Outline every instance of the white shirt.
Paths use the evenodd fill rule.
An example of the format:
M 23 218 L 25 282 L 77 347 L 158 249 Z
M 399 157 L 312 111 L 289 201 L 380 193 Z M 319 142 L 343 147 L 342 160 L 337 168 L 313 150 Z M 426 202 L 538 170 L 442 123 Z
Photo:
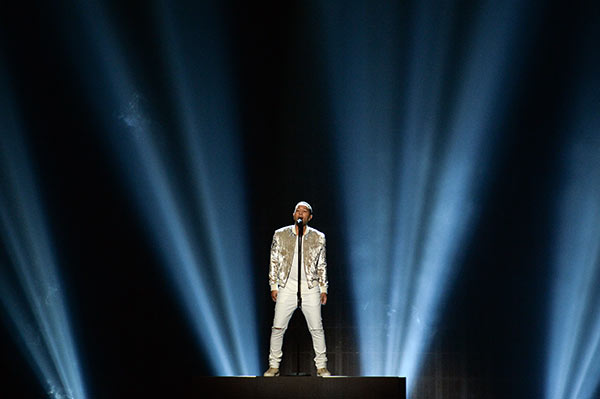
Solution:
M 294 248 L 294 253 L 291 270 L 289 275 L 288 280 L 284 289 L 294 292 L 298 292 L 298 239 L 296 236 L 296 240 Z M 301 265 L 301 293 L 310 293 L 319 290 L 317 285 L 313 289 L 309 289 L 306 277 L 306 271 L 304 265 L 304 256 L 302 256 Z M 302 235 L 302 243 L 304 243 L 304 238 L 306 234 Z

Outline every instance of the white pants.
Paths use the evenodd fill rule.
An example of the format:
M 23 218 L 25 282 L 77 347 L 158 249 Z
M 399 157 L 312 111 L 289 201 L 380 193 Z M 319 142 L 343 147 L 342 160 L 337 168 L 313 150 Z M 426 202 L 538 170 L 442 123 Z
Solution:
M 283 355 L 282 350 L 283 338 L 289 322 L 293 314 L 297 307 L 297 292 L 285 288 L 279 290 L 277 300 L 275 306 L 275 311 L 270 342 L 269 367 L 278 368 Z M 313 347 L 315 354 L 314 360 L 317 369 L 327 367 L 326 348 L 325 339 L 321 316 L 320 292 L 317 286 L 313 289 L 302 293 L 302 310 L 312 337 Z

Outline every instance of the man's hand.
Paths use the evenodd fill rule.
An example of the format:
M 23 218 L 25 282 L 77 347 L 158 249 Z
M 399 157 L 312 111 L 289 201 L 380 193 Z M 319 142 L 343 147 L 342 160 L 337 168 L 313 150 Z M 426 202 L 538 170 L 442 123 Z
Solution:
M 325 293 L 321 293 L 321 298 L 320 303 L 323 305 L 325 305 L 327 301 L 327 294 Z
M 273 290 L 272 292 L 271 290 L 271 297 L 274 302 L 278 301 L 277 300 L 278 292 L 277 290 Z

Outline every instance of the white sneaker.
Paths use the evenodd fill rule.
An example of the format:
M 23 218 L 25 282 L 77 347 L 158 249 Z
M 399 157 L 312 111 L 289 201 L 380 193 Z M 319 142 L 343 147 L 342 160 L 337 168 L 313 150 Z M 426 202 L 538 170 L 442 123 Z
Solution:
M 263 375 L 265 377 L 276 377 L 280 375 L 279 368 L 274 368 L 270 367 Z
M 317 376 L 322 377 L 326 377 L 331 376 L 331 374 L 326 367 L 322 368 L 317 369 Z

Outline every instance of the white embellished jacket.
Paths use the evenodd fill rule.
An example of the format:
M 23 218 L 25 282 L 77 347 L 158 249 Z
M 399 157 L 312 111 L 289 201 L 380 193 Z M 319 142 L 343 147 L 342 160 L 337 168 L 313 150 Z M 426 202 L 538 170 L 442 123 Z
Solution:
M 295 231 L 295 225 L 291 225 L 279 229 L 275 231 L 272 242 L 270 256 L 269 283 L 272 291 L 280 288 L 284 288 L 287 282 L 292 266 L 296 244 L 298 238 Z M 326 243 L 325 234 L 317 230 L 307 226 L 302 245 L 303 260 L 308 286 L 310 289 L 318 284 L 321 293 L 327 293 L 328 283 L 327 274 L 326 251 Z

